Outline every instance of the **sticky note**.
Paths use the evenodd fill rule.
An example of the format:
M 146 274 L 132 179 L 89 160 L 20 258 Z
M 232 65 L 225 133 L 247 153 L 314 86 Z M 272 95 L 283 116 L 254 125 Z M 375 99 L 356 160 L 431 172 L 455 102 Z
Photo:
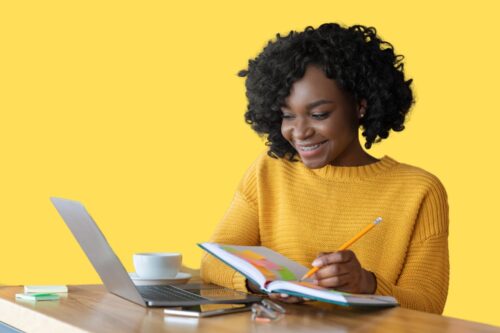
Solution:
M 61 297 L 57 294 L 51 293 L 20 293 L 16 294 L 16 299 L 21 299 L 33 301 L 44 301 L 57 300 Z
M 69 291 L 68 290 L 67 286 L 63 285 L 28 285 L 24 286 L 24 293 L 66 293 Z

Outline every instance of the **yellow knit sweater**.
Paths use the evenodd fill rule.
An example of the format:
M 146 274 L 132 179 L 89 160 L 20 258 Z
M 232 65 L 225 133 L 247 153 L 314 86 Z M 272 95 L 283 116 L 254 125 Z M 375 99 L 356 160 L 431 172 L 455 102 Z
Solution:
M 377 281 L 377 294 L 394 296 L 403 307 L 442 314 L 447 295 L 449 275 L 448 240 L 448 207 L 446 191 L 440 181 L 433 175 L 419 168 L 398 162 L 387 156 L 372 164 L 356 167 L 343 167 L 328 165 L 319 169 L 308 169 L 303 163 L 271 158 L 264 153 L 250 166 L 239 185 L 229 209 L 217 227 L 210 241 L 220 243 L 240 245 L 263 245 L 309 268 L 319 252 L 333 251 L 380 215 L 384 221 L 351 247 L 356 254 L 362 266 L 375 274 Z M 212 256 L 205 254 L 202 260 L 201 273 L 205 281 L 240 290 L 246 290 L 244 277 Z

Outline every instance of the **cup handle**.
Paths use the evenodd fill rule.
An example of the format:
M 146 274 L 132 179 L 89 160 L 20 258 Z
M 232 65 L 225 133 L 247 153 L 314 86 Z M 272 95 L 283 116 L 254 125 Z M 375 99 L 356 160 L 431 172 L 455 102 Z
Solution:
M 191 274 L 194 277 L 199 277 L 200 275 L 200 271 L 199 269 L 195 269 L 182 265 L 180 271 L 182 272 Z

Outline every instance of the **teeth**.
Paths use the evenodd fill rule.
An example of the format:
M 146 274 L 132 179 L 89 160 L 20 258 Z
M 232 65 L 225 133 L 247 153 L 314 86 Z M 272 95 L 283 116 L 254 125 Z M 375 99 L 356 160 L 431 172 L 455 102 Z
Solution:
M 316 144 L 318 145 L 308 146 L 303 146 L 299 147 L 300 150 L 305 151 L 311 151 L 316 149 L 322 144 Z

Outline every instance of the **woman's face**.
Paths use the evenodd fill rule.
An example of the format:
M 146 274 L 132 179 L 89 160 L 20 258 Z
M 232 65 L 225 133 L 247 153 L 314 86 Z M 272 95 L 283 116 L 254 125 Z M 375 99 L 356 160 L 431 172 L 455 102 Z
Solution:
M 282 109 L 283 115 L 281 130 L 283 136 L 296 150 L 300 156 L 303 163 L 309 168 L 320 168 L 328 164 L 341 165 L 356 165 L 367 155 L 363 150 L 359 142 L 358 134 L 359 118 L 364 112 L 365 105 L 358 107 L 354 102 L 351 95 L 343 92 L 334 80 L 328 78 L 320 68 L 309 64 L 303 77 L 294 83 Z

